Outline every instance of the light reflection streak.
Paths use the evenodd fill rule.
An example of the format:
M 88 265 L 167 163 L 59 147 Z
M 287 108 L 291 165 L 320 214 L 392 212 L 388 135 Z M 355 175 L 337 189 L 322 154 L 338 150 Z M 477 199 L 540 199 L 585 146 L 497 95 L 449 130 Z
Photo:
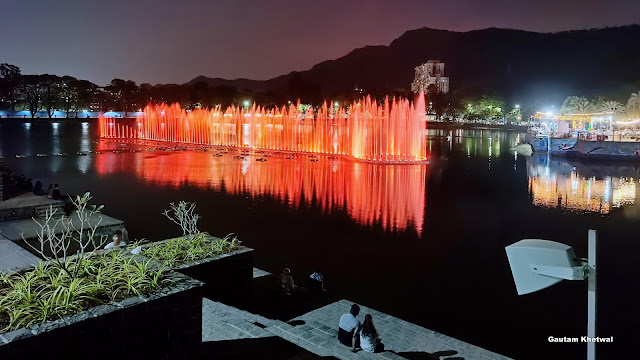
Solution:
M 233 194 L 249 194 L 254 197 L 268 195 L 283 201 L 287 199 L 292 206 L 310 206 L 315 195 L 317 205 L 325 212 L 346 209 L 352 218 L 362 225 L 380 224 L 386 229 L 405 230 L 412 225 L 421 235 L 424 219 L 427 166 L 423 165 L 385 165 L 355 162 L 346 160 L 321 158 L 319 162 L 310 162 L 308 157 L 300 155 L 289 161 L 280 155 L 274 155 L 266 162 L 256 162 L 254 155 L 239 161 L 232 158 L 236 153 L 230 153 L 220 157 L 212 156 L 212 152 L 187 151 L 173 152 L 169 154 L 156 152 L 114 153 L 110 152 L 96 154 L 95 167 L 100 175 L 129 172 L 148 182 L 177 188 L 184 184 L 216 191 L 224 190 Z M 97 150 L 106 151 L 106 146 L 99 144 Z
M 575 211 L 583 211 L 607 214 L 616 208 L 634 204 L 636 200 L 637 181 L 633 172 L 628 172 L 619 176 L 612 176 L 606 175 L 598 178 L 589 174 L 590 168 L 585 166 L 583 174 L 572 165 L 564 161 L 547 159 L 534 156 L 527 159 L 529 192 L 532 196 L 533 205 L 552 208 L 558 207 Z M 633 176 L 622 176 L 628 174 Z

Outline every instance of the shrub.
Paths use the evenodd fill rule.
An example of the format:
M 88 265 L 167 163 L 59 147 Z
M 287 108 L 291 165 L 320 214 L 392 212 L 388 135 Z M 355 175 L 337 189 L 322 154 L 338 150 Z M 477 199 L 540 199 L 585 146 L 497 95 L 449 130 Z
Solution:
M 168 240 L 163 242 L 153 243 L 143 248 L 142 253 L 143 255 L 158 261 L 168 267 L 175 267 L 184 264 L 212 257 L 231 252 L 239 248 L 240 242 L 232 233 L 221 239 L 213 237 L 208 234 L 203 232 L 199 232 L 194 234 Z
M 99 253 L 80 262 L 70 261 L 67 267 L 60 267 L 54 262 L 41 262 L 35 267 L 7 274 L 0 274 L 0 333 L 6 332 L 75 314 L 95 306 L 113 301 L 119 301 L 132 296 L 145 296 L 156 290 L 170 285 L 171 281 L 167 278 L 165 269 L 151 266 L 151 260 L 142 261 L 123 251 L 113 250 Z

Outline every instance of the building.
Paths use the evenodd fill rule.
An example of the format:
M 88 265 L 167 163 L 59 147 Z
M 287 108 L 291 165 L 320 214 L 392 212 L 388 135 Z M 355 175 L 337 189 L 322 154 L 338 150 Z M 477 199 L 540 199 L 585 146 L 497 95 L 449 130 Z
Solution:
M 415 68 L 415 78 L 411 85 L 412 92 L 421 92 L 427 93 L 429 89 L 435 87 L 435 91 L 443 93 L 448 93 L 449 89 L 449 78 L 445 76 L 444 71 L 445 63 L 441 62 L 438 60 L 429 60 L 429 61 Z

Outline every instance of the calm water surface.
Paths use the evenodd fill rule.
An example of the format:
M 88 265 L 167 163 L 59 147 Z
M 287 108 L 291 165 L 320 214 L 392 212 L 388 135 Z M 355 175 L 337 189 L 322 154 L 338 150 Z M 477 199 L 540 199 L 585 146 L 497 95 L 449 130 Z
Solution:
M 273 153 L 267 162 L 255 162 L 262 154 L 252 154 L 244 160 L 233 159 L 237 152 L 214 156 L 217 150 L 162 151 L 155 145 L 98 141 L 95 123 L 27 123 L 7 121 L 0 123 L 0 154 L 8 166 L 46 184 L 59 183 L 64 194 L 91 191 L 97 203 L 104 204 L 107 214 L 125 220 L 132 237 L 157 240 L 179 234 L 179 229 L 160 214 L 172 201 L 195 201 L 202 216 L 201 229 L 220 236 L 232 232 L 256 251 L 255 266 L 277 274 L 287 265 L 302 280 L 314 265 L 321 268 L 333 293 L 459 339 L 517 359 L 583 359 L 586 353 L 586 344 L 548 344 L 547 337 L 577 337 L 586 335 L 586 282 L 565 282 L 535 294 L 517 296 L 503 247 L 525 238 L 543 238 L 571 244 L 580 258 L 587 255 L 587 229 L 599 230 L 598 336 L 614 336 L 614 343 L 598 345 L 599 358 L 610 359 L 635 353 L 632 345 L 640 334 L 637 326 L 640 270 L 638 266 L 640 222 L 639 193 L 640 168 L 631 164 L 577 162 L 544 156 L 522 157 L 507 149 L 525 138 L 521 133 L 484 130 L 429 130 L 430 165 L 383 166 L 319 157 L 317 162 L 302 155 L 290 159 Z M 38 153 L 53 154 L 63 152 L 70 156 L 36 157 Z M 75 152 L 88 150 L 102 152 L 78 157 Z

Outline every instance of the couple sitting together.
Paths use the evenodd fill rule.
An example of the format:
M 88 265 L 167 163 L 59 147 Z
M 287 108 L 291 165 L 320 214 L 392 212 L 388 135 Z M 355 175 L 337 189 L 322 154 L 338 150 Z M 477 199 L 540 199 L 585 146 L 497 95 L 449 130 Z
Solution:
M 351 347 L 353 352 L 357 352 L 358 342 L 363 351 L 372 353 L 376 353 L 384 351 L 384 344 L 382 343 L 373 323 L 371 314 L 367 314 L 364 319 L 364 323 L 361 325 L 360 321 L 355 318 L 359 313 L 360 309 L 357 304 L 353 304 L 348 314 L 343 314 L 340 319 L 339 323 L 338 338 L 343 345 Z

